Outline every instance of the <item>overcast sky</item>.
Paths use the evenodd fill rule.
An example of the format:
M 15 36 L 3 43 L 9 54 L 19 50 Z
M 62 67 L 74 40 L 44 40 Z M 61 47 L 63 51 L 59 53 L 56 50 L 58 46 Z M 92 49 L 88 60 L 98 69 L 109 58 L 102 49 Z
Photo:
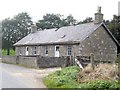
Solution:
M 102 8 L 102 12 L 104 15 L 104 19 L 112 19 L 112 18 L 114 14 L 118 14 L 118 1 L 120 1 L 120 0 L 1 0 L 0 3 L 0 20 L 3 20 L 5 18 L 12 17 L 17 14 L 23 12 L 28 12 L 32 18 L 32 19 L 35 23 L 36 21 L 43 18 L 41 17 L 47 13 L 51 13 L 60 14 L 67 16 L 70 14 L 72 14 L 74 18 L 78 20 L 82 20 L 86 18 L 87 17 L 93 17 L 94 19 L 94 13 L 96 12 L 97 8 L 97 6 L 101 6 Z

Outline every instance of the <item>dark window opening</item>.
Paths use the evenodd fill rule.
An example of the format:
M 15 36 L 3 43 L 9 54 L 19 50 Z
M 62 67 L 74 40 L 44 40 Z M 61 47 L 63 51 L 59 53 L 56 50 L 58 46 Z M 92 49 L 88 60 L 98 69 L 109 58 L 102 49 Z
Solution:
M 59 51 L 59 46 L 57 46 L 56 49 L 56 51 Z
M 47 56 L 48 52 L 48 47 L 46 45 L 45 49 L 45 53 Z
M 34 54 L 37 54 L 37 50 L 35 46 L 34 49 Z
M 28 47 L 26 47 L 26 51 L 28 51 Z

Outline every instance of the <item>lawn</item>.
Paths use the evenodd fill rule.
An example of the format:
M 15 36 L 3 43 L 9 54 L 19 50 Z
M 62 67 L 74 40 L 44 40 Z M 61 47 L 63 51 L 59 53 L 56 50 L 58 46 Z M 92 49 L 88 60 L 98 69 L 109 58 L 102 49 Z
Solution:
M 94 71 L 89 68 L 89 66 L 87 67 L 83 70 L 79 69 L 79 67 L 75 66 L 66 67 L 64 68 L 60 71 L 56 71 L 56 72 L 51 74 L 46 77 L 45 77 L 43 81 L 45 85 L 49 88 L 105 88 L 103 89 L 108 90 L 110 88 L 120 88 L 120 84 L 117 80 L 116 74 L 117 76 L 116 66 L 111 68 L 110 69 L 111 65 L 106 65 L 106 64 L 104 65 L 98 65 Z

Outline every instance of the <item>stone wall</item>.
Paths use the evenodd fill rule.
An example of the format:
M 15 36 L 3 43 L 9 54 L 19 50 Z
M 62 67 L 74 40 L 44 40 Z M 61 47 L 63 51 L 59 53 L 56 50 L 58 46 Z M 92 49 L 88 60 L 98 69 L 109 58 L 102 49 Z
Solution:
M 66 57 L 48 57 L 34 56 L 26 56 L 28 57 L 24 56 L 3 56 L 2 58 L 2 62 L 13 64 L 16 64 L 21 65 L 26 67 L 35 68 L 42 68 L 57 67 L 61 67 L 66 65 Z
M 38 68 L 37 63 L 37 58 L 35 57 L 24 57 L 20 56 L 16 59 L 17 63 L 17 64 L 28 67 L 33 68 Z
M 2 56 L 2 62 L 6 63 L 15 64 L 16 64 L 16 58 L 18 57 L 14 56 Z
M 53 67 L 61 67 L 66 65 L 66 58 L 64 57 L 38 57 L 38 67 L 40 68 Z
M 95 55 L 95 59 L 98 60 L 116 60 L 117 58 L 117 47 L 115 43 L 107 32 L 103 26 L 101 26 L 93 33 L 80 44 L 80 49 L 81 47 L 80 52 L 81 56 L 85 55 L 88 56 L 91 54 L 89 53 L 93 53 Z

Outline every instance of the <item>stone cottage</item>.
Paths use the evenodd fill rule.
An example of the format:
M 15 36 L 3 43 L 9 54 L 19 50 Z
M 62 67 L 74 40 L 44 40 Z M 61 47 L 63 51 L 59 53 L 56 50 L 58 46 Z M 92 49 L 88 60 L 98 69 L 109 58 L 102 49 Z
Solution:
M 117 57 L 117 49 L 120 45 L 118 42 L 103 22 L 103 15 L 101 12 L 101 7 L 98 7 L 97 13 L 95 13 L 95 18 L 94 22 L 77 25 L 61 27 L 61 28 L 46 29 L 46 30 L 37 31 L 37 27 L 34 25 L 32 25 L 31 32 L 31 33 L 13 45 L 16 47 L 16 55 L 28 56 L 39 55 L 45 57 L 45 56 L 52 57 L 72 56 L 74 55 L 77 56 L 90 56 L 91 53 L 94 53 L 96 57 L 96 59 L 103 60 L 115 60 Z

